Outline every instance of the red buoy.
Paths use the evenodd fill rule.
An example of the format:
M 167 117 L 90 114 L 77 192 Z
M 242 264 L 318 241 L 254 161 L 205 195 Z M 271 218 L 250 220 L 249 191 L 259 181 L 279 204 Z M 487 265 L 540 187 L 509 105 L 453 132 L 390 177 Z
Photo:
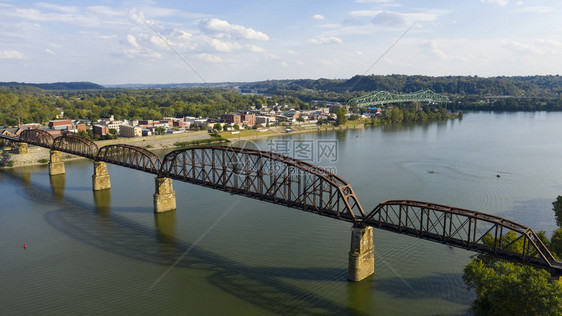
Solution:
M 24 242 L 24 249 L 28 248 L 27 247 L 27 246 Z

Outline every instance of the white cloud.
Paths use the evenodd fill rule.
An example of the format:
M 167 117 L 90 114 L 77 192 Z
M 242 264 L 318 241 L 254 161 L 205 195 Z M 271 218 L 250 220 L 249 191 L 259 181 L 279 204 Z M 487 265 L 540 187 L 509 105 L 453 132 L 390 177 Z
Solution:
M 543 6 L 534 6 L 532 7 L 527 7 L 519 9 L 515 12 L 530 13 L 536 13 L 540 14 L 553 12 L 555 8 Z
M 122 16 L 125 14 L 112 8 L 105 6 L 97 5 L 99 6 L 91 6 L 87 7 L 87 10 L 92 13 L 105 16 Z
M 125 55 L 130 58 L 134 58 L 138 57 L 156 59 L 162 59 L 163 57 L 160 53 L 150 50 L 132 49 L 128 49 L 124 51 Z
M 3 50 L 1 51 L 0 52 L 0 59 L 24 59 L 25 57 L 26 56 L 22 53 L 18 51 L 14 50 Z
M 266 51 L 262 48 L 255 45 L 249 45 L 246 47 L 248 51 L 253 52 L 262 53 Z
M 401 14 L 393 12 L 382 12 L 378 14 L 372 19 L 372 23 L 376 25 L 391 26 L 401 26 L 406 24 L 407 22 L 405 17 Z
M 505 5 L 509 4 L 509 0 L 480 0 L 480 2 L 485 3 L 495 4 L 501 6 L 507 6 Z
M 502 41 L 502 46 L 505 48 L 513 51 L 535 55 L 543 54 L 544 52 L 536 47 L 534 46 L 519 42 L 520 41 L 510 40 L 504 40 L 506 41 Z
M 324 16 L 319 14 L 316 14 L 312 16 L 313 19 L 320 20 L 324 20 L 325 18 Z
M 204 33 L 214 37 L 221 38 L 238 38 L 250 40 L 267 40 L 270 38 L 266 34 L 255 30 L 251 28 L 247 28 L 243 26 L 230 24 L 228 21 L 222 20 L 215 18 L 205 19 L 199 22 L 199 27 Z
M 98 38 L 103 39 L 105 40 L 110 39 L 118 38 L 118 36 L 114 34 L 112 35 L 99 35 Z
M 359 25 L 362 21 L 359 17 L 371 17 L 371 23 L 378 26 L 391 27 L 401 27 L 406 25 L 410 25 L 414 23 L 427 22 L 433 22 L 438 20 L 443 15 L 450 13 L 452 11 L 437 9 L 421 9 L 416 12 L 404 12 L 373 10 L 361 10 L 349 12 L 350 17 L 346 20 L 346 24 L 355 24 Z
M 56 53 L 50 49 L 46 48 L 48 49 L 45 49 L 46 52 L 50 54 L 55 55 Z
M 79 11 L 80 10 L 76 7 L 72 6 L 66 6 L 58 5 L 50 3 L 42 2 L 40 2 L 35 5 L 42 8 L 43 8 L 61 12 L 66 13 L 75 13 Z
M 203 53 L 196 55 L 197 59 L 201 60 L 205 62 L 214 63 L 222 63 L 223 61 L 221 57 L 215 55 Z
M 131 46 L 135 48 L 139 48 L 140 47 L 136 39 L 133 35 L 129 34 L 127 36 L 127 41 Z
M 215 51 L 222 52 L 231 52 L 236 50 L 240 50 L 242 47 L 239 43 L 235 42 L 230 42 L 224 41 L 217 39 L 213 38 L 208 40 L 208 45 L 214 49 Z
M 435 56 L 441 59 L 446 59 L 447 57 L 442 50 L 438 48 L 436 43 L 433 41 L 429 41 L 429 42 L 422 44 L 421 47 L 422 51 L 432 56 Z
M 311 38 L 306 41 L 307 43 L 317 45 L 336 44 L 342 44 L 343 42 L 344 41 L 339 38 L 334 36 L 331 36 L 327 37 L 321 37 Z
M 147 23 L 143 11 L 140 11 L 135 8 L 132 8 L 129 12 L 129 18 L 133 21 L 141 25 L 142 25 L 145 23 Z

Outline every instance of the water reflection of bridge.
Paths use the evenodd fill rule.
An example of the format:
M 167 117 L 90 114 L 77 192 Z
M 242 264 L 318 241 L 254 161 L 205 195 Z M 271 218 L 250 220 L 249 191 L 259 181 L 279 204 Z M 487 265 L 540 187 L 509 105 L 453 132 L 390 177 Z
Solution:
M 431 203 L 405 200 L 383 202 L 367 213 L 363 209 L 350 184 L 335 174 L 306 162 L 276 153 L 251 149 L 219 146 L 182 149 L 170 152 L 161 159 L 155 154 L 143 148 L 129 145 L 109 145 L 100 148 L 90 140 L 74 136 L 63 136 L 53 139 L 48 133 L 38 130 L 27 130 L 16 137 L 0 136 L 11 142 L 17 142 L 24 152 L 27 143 L 51 149 L 50 174 L 64 173 L 60 152 L 69 153 L 94 160 L 95 164 L 93 182 L 94 190 L 101 191 L 110 188 L 105 162 L 151 173 L 156 175 L 156 192 L 154 196 L 154 208 L 157 213 L 176 209 L 176 204 L 171 179 L 177 180 L 289 207 L 348 222 L 353 224 L 349 264 L 348 279 L 354 281 L 362 280 L 374 272 L 374 256 L 372 234 L 373 227 L 491 255 L 500 258 L 544 268 L 556 274 L 562 274 L 562 264 L 555 259 L 532 229 L 504 218 L 479 212 Z

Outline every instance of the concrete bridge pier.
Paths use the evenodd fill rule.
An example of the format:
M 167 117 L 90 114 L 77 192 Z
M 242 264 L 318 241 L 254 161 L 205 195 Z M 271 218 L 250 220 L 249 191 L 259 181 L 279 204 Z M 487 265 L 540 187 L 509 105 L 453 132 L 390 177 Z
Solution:
M 172 182 L 171 178 L 161 177 L 155 177 L 155 184 L 156 192 L 153 197 L 154 199 L 154 213 L 159 213 L 176 210 L 176 202 L 175 193 L 173 189 Z
M 107 171 L 107 166 L 105 162 L 98 161 L 94 161 L 94 175 L 92 176 L 93 186 L 93 190 L 96 191 L 110 189 L 111 187 L 110 179 L 109 175 Z
M 365 227 L 361 225 L 354 225 L 351 230 L 352 231 L 351 238 L 351 243 L 349 255 L 348 276 L 348 280 L 354 282 L 360 281 L 374 274 L 374 256 L 373 233 L 372 227 Z
M 52 150 L 50 150 L 49 172 L 50 176 L 65 174 L 65 168 L 64 163 L 62 160 L 60 151 Z
M 21 143 L 18 143 L 18 147 L 17 147 L 19 155 L 20 154 L 27 154 L 28 152 L 28 144 L 23 142 L 19 142 Z

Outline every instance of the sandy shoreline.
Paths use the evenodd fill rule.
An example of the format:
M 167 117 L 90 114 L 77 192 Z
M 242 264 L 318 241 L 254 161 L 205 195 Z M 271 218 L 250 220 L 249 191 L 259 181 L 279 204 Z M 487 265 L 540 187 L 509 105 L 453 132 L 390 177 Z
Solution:
M 189 142 L 210 139 L 211 137 L 207 131 L 197 131 L 187 133 L 153 136 L 138 138 L 121 138 L 113 140 L 96 141 L 98 147 L 114 144 L 128 144 L 152 150 L 174 149 L 179 147 L 175 146 L 174 143 L 181 142 Z M 50 157 L 49 153 L 49 149 L 35 146 L 28 146 L 28 154 L 19 154 L 13 150 L 6 150 L 0 151 L 0 169 L 16 168 L 39 165 L 46 165 Z M 284 131 L 285 127 L 281 127 L 273 128 L 266 132 L 260 132 L 254 131 L 250 134 L 246 134 L 237 138 L 235 134 L 221 134 L 232 141 L 237 140 L 247 140 L 282 136 L 323 131 L 331 131 L 364 128 L 363 124 L 354 126 L 328 127 L 296 128 L 292 131 L 288 133 Z M 61 153 L 63 161 L 68 161 L 86 158 L 64 153 Z

